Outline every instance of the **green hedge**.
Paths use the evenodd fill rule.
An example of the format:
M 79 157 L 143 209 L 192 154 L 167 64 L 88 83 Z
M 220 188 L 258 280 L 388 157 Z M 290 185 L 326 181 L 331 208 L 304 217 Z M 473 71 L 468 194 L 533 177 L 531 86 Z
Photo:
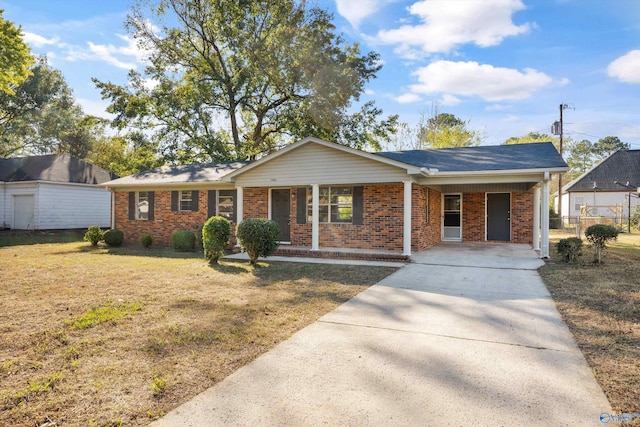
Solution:
M 205 258 L 209 260 L 210 263 L 217 264 L 219 259 L 224 255 L 225 248 L 230 244 L 231 229 L 230 223 L 226 218 L 219 216 L 211 216 L 205 223 L 202 229 L 202 241 Z
M 194 251 L 195 249 L 196 238 L 194 233 L 189 230 L 179 230 L 174 232 L 172 236 L 172 243 L 175 250 L 179 252 L 185 252 Z
M 251 218 L 241 222 L 237 227 L 236 235 L 243 251 L 247 252 L 252 265 L 256 264 L 258 257 L 267 257 L 273 254 L 279 245 L 280 231 L 278 224 L 274 221 L 262 218 Z
M 124 240 L 124 235 L 122 231 L 118 229 L 111 229 L 104 232 L 103 237 L 106 244 L 110 246 L 118 247 L 122 245 Z

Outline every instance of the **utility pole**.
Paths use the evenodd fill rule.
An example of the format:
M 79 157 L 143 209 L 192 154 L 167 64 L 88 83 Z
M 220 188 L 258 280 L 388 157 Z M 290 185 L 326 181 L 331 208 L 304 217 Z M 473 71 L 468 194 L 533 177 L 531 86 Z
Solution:
M 552 129 L 552 133 L 555 135 L 559 135 L 559 153 L 562 158 L 563 152 L 563 110 L 569 108 L 569 105 L 564 103 L 559 105 L 560 118 L 559 122 L 554 122 Z M 562 173 L 558 173 L 558 211 L 560 218 L 561 223 L 559 228 L 564 229 L 564 223 L 562 215 Z

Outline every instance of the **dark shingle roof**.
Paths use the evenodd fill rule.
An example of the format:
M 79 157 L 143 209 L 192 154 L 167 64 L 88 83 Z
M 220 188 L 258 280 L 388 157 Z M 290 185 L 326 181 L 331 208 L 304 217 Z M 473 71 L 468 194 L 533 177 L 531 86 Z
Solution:
M 195 183 L 206 182 L 215 182 L 220 181 L 223 176 L 249 163 L 247 162 L 224 162 L 220 163 L 191 164 L 185 165 L 164 166 L 125 177 L 107 183 L 107 186 L 122 186 L 178 184 L 193 182 Z
M 94 184 L 101 184 L 117 177 L 106 170 L 74 157 L 67 154 L 61 154 L 59 155 L 46 155 L 4 159 L 0 159 L 0 181 L 9 182 L 38 181 L 45 181 L 71 183 Z
M 380 152 L 375 154 L 419 167 L 438 169 L 441 172 L 464 172 L 504 170 L 541 169 L 568 167 L 551 142 L 541 143 L 451 148 L 446 149 L 414 150 L 391 152 Z
M 625 186 L 629 181 L 629 185 L 634 188 L 640 187 L 640 150 L 630 150 L 626 151 L 617 151 L 581 176 L 568 184 L 564 188 L 565 191 L 594 191 L 594 182 L 596 191 L 627 190 Z

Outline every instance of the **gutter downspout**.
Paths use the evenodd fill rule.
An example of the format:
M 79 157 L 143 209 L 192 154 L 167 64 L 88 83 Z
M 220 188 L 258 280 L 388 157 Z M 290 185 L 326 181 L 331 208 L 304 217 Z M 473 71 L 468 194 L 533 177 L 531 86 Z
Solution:
M 0 185 L 2 186 L 2 210 L 0 224 L 0 228 L 5 229 L 6 227 L 7 229 L 5 220 L 6 216 L 6 186 L 6 182 L 2 181 L 0 181 Z
M 111 229 L 115 229 L 115 191 L 113 191 L 110 187 L 106 187 L 106 189 L 110 192 L 111 198 L 111 213 L 110 211 L 111 217 L 111 223 L 110 227 Z

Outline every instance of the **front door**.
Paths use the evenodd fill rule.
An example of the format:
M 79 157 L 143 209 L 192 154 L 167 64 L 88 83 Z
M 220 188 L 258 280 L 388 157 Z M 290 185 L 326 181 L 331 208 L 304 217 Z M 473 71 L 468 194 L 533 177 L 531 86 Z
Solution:
M 281 232 L 281 236 L 280 240 L 283 242 L 290 242 L 290 189 L 271 189 L 271 219 L 279 225 Z
M 502 241 L 511 241 L 510 208 L 510 193 L 487 193 L 487 240 Z

